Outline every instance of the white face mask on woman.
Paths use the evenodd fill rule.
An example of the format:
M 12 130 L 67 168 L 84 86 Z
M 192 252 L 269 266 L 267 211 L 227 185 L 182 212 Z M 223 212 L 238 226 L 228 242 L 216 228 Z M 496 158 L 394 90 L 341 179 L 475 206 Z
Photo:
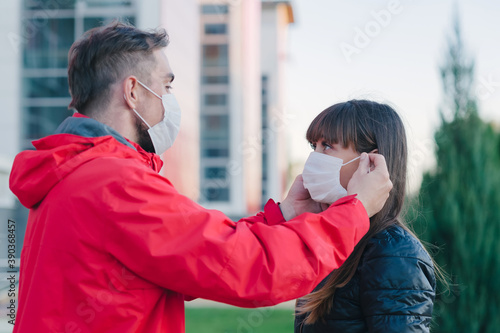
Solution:
M 164 119 L 157 124 L 151 127 L 139 113 L 134 108 L 133 110 L 136 114 L 148 127 L 148 132 L 154 147 L 156 154 L 160 155 L 172 146 L 179 132 L 181 119 L 181 110 L 174 95 L 170 94 L 163 94 L 161 97 L 143 83 L 138 80 L 136 81 L 157 97 L 162 100 L 162 104 L 164 109 Z
M 308 190 L 313 200 L 318 202 L 330 204 L 347 195 L 346 189 L 340 184 L 340 171 L 342 167 L 360 158 L 359 156 L 344 164 L 342 159 L 318 152 L 311 152 L 305 164 L 304 169 L 302 174 L 304 187 Z

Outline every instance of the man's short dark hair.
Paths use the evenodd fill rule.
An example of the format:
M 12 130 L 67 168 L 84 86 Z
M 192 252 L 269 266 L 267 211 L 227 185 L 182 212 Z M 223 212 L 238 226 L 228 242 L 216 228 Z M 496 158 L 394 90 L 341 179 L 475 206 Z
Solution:
M 68 81 L 72 100 L 68 108 L 75 108 L 78 112 L 89 115 L 98 104 L 100 109 L 108 104 L 109 89 L 112 84 L 130 75 L 136 75 L 147 84 L 150 79 L 150 75 L 156 65 L 153 51 L 167 46 L 170 38 L 164 29 L 158 29 L 150 31 L 142 31 L 127 23 L 115 21 L 107 25 L 89 30 L 78 40 L 72 46 L 69 52 Z

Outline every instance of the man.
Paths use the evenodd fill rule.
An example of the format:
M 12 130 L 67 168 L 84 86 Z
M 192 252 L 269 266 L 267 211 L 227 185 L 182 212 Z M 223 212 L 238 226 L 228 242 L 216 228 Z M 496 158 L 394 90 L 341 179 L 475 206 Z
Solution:
M 179 108 L 170 92 L 173 75 L 163 50 L 169 42 L 165 31 L 145 32 L 117 22 L 88 31 L 69 51 L 69 84 L 72 97 L 71 105 L 79 112 L 64 121 L 55 134 L 33 142 L 37 150 L 21 152 L 16 158 L 10 178 L 11 189 L 25 206 L 31 209 L 21 259 L 19 306 L 14 332 L 184 332 L 184 298 L 199 297 L 245 307 L 267 306 L 299 297 L 309 292 L 332 270 L 340 266 L 369 227 L 369 217 L 382 208 L 392 185 L 382 156 L 364 154 L 359 168 L 348 187 L 349 196 L 338 201 L 329 208 L 313 203 L 299 176 L 280 207 L 270 199 L 262 213 L 235 223 L 220 212 L 203 208 L 177 192 L 169 181 L 158 174 L 162 164 L 159 155 L 173 143 L 179 124 Z M 375 168 L 368 174 L 371 162 Z

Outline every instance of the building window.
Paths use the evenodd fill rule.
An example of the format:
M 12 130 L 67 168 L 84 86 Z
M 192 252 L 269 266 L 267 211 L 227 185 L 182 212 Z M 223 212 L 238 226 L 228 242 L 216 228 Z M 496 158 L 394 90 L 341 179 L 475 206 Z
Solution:
M 230 97 L 227 92 L 231 90 L 227 86 L 229 82 L 229 46 L 225 43 L 220 44 L 214 36 L 227 36 L 229 28 L 227 21 L 230 8 L 226 5 L 207 4 L 201 6 L 202 17 L 201 28 L 201 54 L 202 62 L 200 79 L 202 84 L 200 126 L 200 190 L 201 194 L 200 201 L 215 203 L 226 203 L 230 201 L 231 182 L 226 166 L 229 162 L 230 152 L 230 120 L 229 109 Z M 215 15 L 223 15 L 215 19 Z
M 25 108 L 25 113 L 27 116 L 27 139 L 30 140 L 38 139 L 45 136 L 53 133 L 64 119 L 72 115 L 73 112 L 66 107 L 43 107 L 39 106 L 37 107 L 29 107 Z
M 81 0 L 84 6 L 75 6 L 76 0 L 53 1 L 49 3 L 44 1 L 34 0 L 24 0 L 23 15 L 23 30 L 36 29 L 30 39 L 24 45 L 22 55 L 22 87 L 21 104 L 25 121 L 22 128 L 23 138 L 22 145 L 23 149 L 31 147 L 30 141 L 53 133 L 57 127 L 66 117 L 71 116 L 73 112 L 67 109 L 71 100 L 67 80 L 68 52 L 75 39 L 86 30 L 108 23 L 117 19 L 135 24 L 135 11 L 133 0 Z M 100 7 L 99 16 L 95 16 L 95 7 Z M 48 8 L 52 10 L 49 18 L 41 20 L 46 17 Z M 118 10 L 124 16 L 115 16 Z
M 90 7 L 128 7 L 132 5 L 133 0 L 85 0 L 87 6 Z
M 262 118 L 262 176 L 262 207 L 267 202 L 265 201 L 268 196 L 268 146 L 269 144 L 267 135 L 264 134 L 269 130 L 268 127 L 268 77 L 264 74 L 261 79 L 261 83 L 262 89 L 261 94 L 261 98 L 262 106 L 261 104 L 262 112 L 261 116 Z
M 227 75 L 222 75 L 218 76 L 214 75 L 204 75 L 202 81 L 203 84 L 228 84 L 229 82 L 229 76 Z
M 213 141 L 210 143 L 216 143 L 217 147 L 202 148 L 202 157 L 212 158 L 225 157 L 229 157 L 229 148 L 223 146 L 227 144 L 228 143 L 221 141 L 219 141 L 219 143 Z
M 207 106 L 223 106 L 227 105 L 227 95 L 225 94 L 207 94 L 205 95 L 204 104 Z
M 228 67 L 228 45 L 203 45 L 203 67 Z
M 68 62 L 68 51 L 74 40 L 75 36 L 75 20 L 72 18 L 62 18 L 60 19 L 48 19 L 44 25 L 37 32 L 25 45 L 24 49 L 23 58 L 24 68 L 67 68 Z M 28 19 L 26 23 L 28 27 L 32 26 L 37 27 L 39 23 L 37 19 Z
M 227 172 L 226 167 L 206 167 L 204 173 L 205 178 L 208 179 L 226 179 L 226 176 Z
M 69 99 L 70 97 L 68 82 L 68 80 L 65 76 L 60 77 L 54 76 L 50 77 L 51 76 L 46 76 L 42 77 L 37 77 L 23 78 L 22 83 L 23 95 L 27 98 L 41 98 L 45 97 L 60 98 L 65 98 Z
M 203 189 L 202 193 L 205 199 L 209 201 L 214 201 L 218 202 L 225 201 L 229 201 L 229 188 L 227 187 L 207 187 Z
M 84 22 L 83 30 L 86 31 L 95 27 L 102 26 L 110 23 L 117 18 L 113 17 L 103 16 L 94 17 L 96 16 L 92 17 L 89 17 L 85 18 L 83 22 Z M 135 21 L 134 17 L 125 17 L 120 19 L 122 20 L 120 21 L 135 25 Z
M 210 35 L 223 35 L 227 33 L 227 25 L 225 24 L 205 24 L 205 34 Z
M 223 140 L 229 140 L 229 115 L 202 115 L 201 120 L 202 140 L 208 140 L 212 139 Z
M 216 5 L 211 4 L 207 5 L 202 5 L 202 13 L 205 14 L 227 14 L 229 9 L 227 5 Z
M 54 1 L 53 4 L 47 5 L 46 1 L 36 0 L 23 0 L 25 9 L 30 10 L 37 10 L 58 9 L 73 9 L 75 8 L 75 4 L 77 0 Z M 52 8 L 55 7 L 57 8 Z
M 24 8 L 27 10 L 63 10 L 67 9 L 74 10 L 76 6 L 76 2 L 80 1 L 84 3 L 85 7 L 91 8 L 100 7 L 109 7 L 121 9 L 121 8 L 132 7 L 134 0 L 55 0 L 51 1 L 45 0 L 23 0 L 24 4 Z M 44 16 L 38 16 L 41 17 L 46 17 Z

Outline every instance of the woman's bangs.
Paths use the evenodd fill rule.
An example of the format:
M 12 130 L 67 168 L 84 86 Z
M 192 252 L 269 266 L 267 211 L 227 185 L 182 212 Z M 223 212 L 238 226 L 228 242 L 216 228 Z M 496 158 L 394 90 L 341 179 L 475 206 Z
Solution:
M 348 110 L 345 106 L 346 103 L 339 103 L 341 104 L 336 104 L 320 113 L 312 122 L 307 131 L 306 138 L 308 142 L 315 143 L 321 140 L 325 141 L 329 144 L 341 144 L 345 149 L 351 144 L 356 144 L 356 125 L 353 117 L 353 113 Z

